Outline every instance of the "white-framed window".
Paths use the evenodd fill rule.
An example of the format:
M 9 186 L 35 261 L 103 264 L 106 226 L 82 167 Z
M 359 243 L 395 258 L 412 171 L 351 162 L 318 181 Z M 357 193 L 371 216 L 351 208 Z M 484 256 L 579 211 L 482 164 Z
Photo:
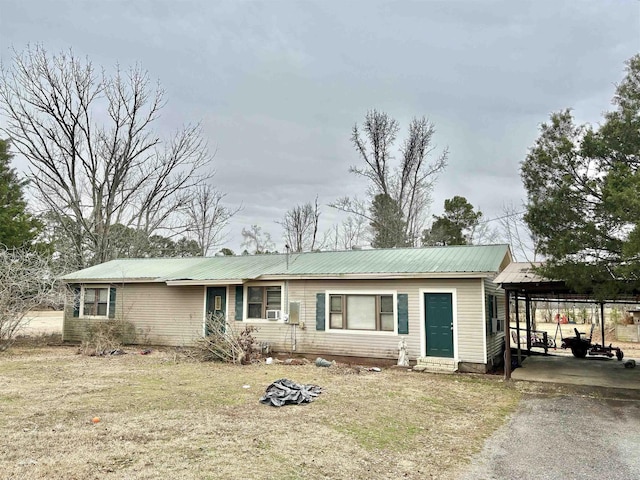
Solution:
M 328 292 L 328 324 L 329 330 L 342 331 L 389 332 L 395 332 L 397 311 L 396 306 L 396 294 L 388 292 L 380 293 L 356 292 Z
M 112 298 L 113 293 L 111 288 L 104 286 L 83 286 L 80 293 L 79 303 L 77 306 L 79 317 L 106 318 L 112 317 L 114 312 L 110 312 L 114 298 Z
M 282 298 L 282 285 L 248 285 L 245 291 L 247 320 L 252 320 L 267 319 L 267 310 L 276 311 L 281 311 L 283 303 Z

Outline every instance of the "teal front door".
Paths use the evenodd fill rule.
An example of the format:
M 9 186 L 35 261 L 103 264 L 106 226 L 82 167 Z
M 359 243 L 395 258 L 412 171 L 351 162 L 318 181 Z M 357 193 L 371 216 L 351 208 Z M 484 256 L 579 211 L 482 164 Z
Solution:
M 206 300 L 206 318 L 207 320 L 211 318 L 217 322 L 218 328 L 224 328 L 226 311 L 226 287 L 207 287 Z M 210 327 L 207 323 L 206 333 L 210 334 Z
M 426 343 L 426 356 L 443 357 L 454 358 L 453 339 L 453 318 L 452 293 L 424 293 L 424 300 Z

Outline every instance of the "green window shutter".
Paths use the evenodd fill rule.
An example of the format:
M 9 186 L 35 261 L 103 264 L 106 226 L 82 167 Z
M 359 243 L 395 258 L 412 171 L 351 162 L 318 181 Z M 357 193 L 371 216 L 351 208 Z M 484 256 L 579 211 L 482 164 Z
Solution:
M 397 294 L 397 303 L 398 325 L 398 334 L 409 334 L 408 317 L 408 294 Z
M 318 293 L 316 303 L 316 331 L 325 331 L 325 293 Z
M 116 306 L 116 288 L 112 286 L 109 290 L 109 318 L 115 318 Z
M 243 290 L 244 290 L 242 285 L 237 285 L 235 291 L 235 321 L 243 321 Z
M 79 287 L 74 287 L 73 290 L 73 317 L 79 317 L 80 308 L 81 292 L 81 288 Z

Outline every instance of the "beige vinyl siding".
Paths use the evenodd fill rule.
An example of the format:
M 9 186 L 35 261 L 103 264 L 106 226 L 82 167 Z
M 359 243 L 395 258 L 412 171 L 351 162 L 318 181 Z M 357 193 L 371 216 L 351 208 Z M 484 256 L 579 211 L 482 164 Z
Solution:
M 499 332 L 495 334 L 487 334 L 487 358 L 488 362 L 499 360 L 502 354 L 505 332 Z M 486 278 L 484 281 L 485 289 L 485 303 L 486 301 L 486 295 L 496 295 L 498 304 L 498 318 L 504 322 L 505 316 L 505 295 L 504 290 L 500 288 L 495 284 Z
M 116 285 L 116 319 L 124 319 L 133 323 L 137 333 L 136 343 L 147 343 L 153 345 L 165 345 L 180 346 L 192 344 L 193 340 L 202 335 L 203 329 L 204 301 L 204 286 L 172 287 L 157 283 Z M 102 320 L 73 317 L 72 305 L 65 309 L 63 336 L 65 341 L 79 342 L 84 340 L 87 325 Z
M 89 321 L 73 317 L 73 304 L 66 304 L 64 309 L 63 326 L 63 341 L 78 342 L 82 341 L 84 338 L 84 329 L 85 323 Z
M 382 332 L 367 333 L 357 332 L 316 331 L 316 295 L 328 291 L 336 292 L 391 291 L 408 294 L 409 335 L 401 335 L 406 338 L 409 356 L 414 359 L 425 354 L 421 349 L 421 337 L 424 333 L 420 305 L 422 301 L 420 289 L 435 289 L 442 288 L 455 289 L 457 294 L 458 360 L 467 362 L 484 363 L 484 328 L 482 307 L 481 279 L 400 279 L 396 280 L 298 280 L 286 282 L 283 291 L 283 308 L 288 289 L 288 302 L 297 301 L 301 303 L 300 326 L 296 327 L 295 338 L 295 351 L 299 353 L 324 355 L 341 355 L 397 359 L 400 336 L 394 333 Z M 293 351 L 294 338 L 291 326 L 280 322 L 263 321 L 233 322 L 233 326 L 242 328 L 245 323 L 259 327 L 256 335 L 260 341 L 267 341 L 276 351 Z M 234 319 L 235 289 L 230 288 L 230 318 Z
M 500 265 L 498 272 L 502 272 L 513 260 L 510 251 L 509 250 L 503 259 Z
M 393 359 L 397 358 L 400 335 L 387 332 L 356 332 L 316 331 L 316 294 L 330 291 L 343 293 L 373 291 L 408 293 L 409 334 L 405 336 L 411 360 L 423 355 L 421 338 L 424 334 L 421 291 L 432 289 L 455 289 L 457 302 L 457 342 L 456 359 L 462 362 L 485 363 L 484 346 L 485 325 L 483 312 L 482 279 L 400 279 L 396 280 L 299 280 L 283 282 L 283 310 L 287 301 L 299 301 L 301 306 L 300 317 L 301 324 L 295 328 L 281 321 L 235 321 L 235 285 L 229 286 L 227 304 L 229 322 L 236 330 L 250 324 L 259 328 L 255 335 L 259 341 L 269 342 L 275 351 L 292 352 L 295 339 L 295 352 L 316 355 L 339 355 Z M 153 283 L 117 285 L 116 308 L 117 318 L 125 318 L 134 324 L 138 332 L 137 342 L 162 345 L 189 345 L 202 334 L 205 290 L 203 286 L 169 286 Z M 73 318 L 71 307 L 65 311 L 64 336 L 65 341 L 82 341 L 86 326 L 95 319 Z M 505 312 L 502 304 L 500 312 Z
M 457 358 L 460 362 L 475 363 L 485 363 L 485 354 L 483 338 L 485 334 L 484 315 L 483 316 L 484 303 L 482 300 L 482 279 L 470 279 L 468 280 L 452 280 L 451 285 L 457 288 L 458 313 L 457 322 L 458 347 Z

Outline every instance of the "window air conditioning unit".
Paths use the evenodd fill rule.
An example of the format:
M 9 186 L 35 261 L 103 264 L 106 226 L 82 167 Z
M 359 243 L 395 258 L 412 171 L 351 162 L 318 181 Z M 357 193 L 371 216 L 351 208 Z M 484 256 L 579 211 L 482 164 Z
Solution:
M 279 310 L 267 310 L 266 312 L 266 316 L 267 320 L 279 320 L 281 317 L 281 311 Z
M 491 320 L 491 331 L 492 333 L 496 333 L 499 332 L 499 319 L 495 317 L 492 317 Z

